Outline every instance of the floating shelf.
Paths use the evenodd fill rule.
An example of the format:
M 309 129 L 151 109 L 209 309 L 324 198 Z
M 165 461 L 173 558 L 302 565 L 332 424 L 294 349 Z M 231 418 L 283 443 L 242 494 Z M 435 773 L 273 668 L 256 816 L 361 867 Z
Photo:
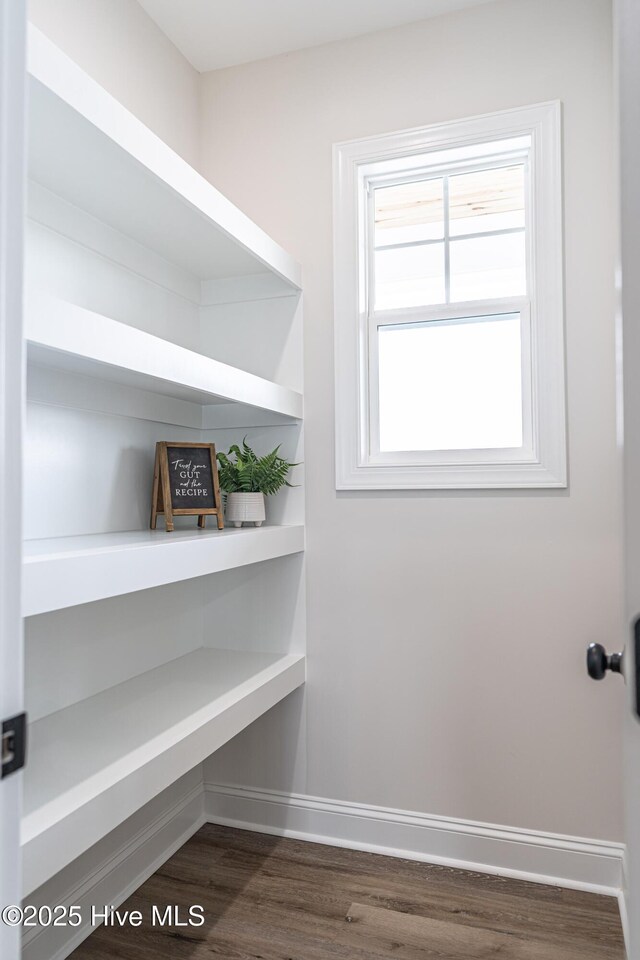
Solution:
M 226 528 L 222 531 L 190 529 L 168 533 L 162 529 L 25 541 L 23 572 L 23 616 L 30 616 L 222 571 L 295 553 L 304 550 L 304 525 L 291 525 L 254 528 Z
M 305 657 L 297 655 L 280 655 L 202 648 L 39 720 L 29 729 L 29 761 L 25 773 L 25 797 L 22 833 L 25 896 L 48 879 L 160 792 L 298 687 L 305 681 Z
M 283 291 L 291 293 L 300 289 L 300 268 L 296 261 L 187 163 L 34 27 L 30 27 L 28 54 L 30 124 L 28 150 L 30 179 L 204 281 L 239 277 L 269 275 L 282 281 Z
M 30 362 L 117 383 L 200 404 L 204 406 L 236 403 L 299 420 L 303 411 L 302 395 L 272 382 L 73 304 L 52 297 L 30 295 L 27 301 L 25 326 Z

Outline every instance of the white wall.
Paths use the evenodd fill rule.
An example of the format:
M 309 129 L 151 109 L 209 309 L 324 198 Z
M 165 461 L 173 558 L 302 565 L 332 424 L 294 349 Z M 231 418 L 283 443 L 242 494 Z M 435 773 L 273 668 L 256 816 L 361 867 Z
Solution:
M 621 642 L 619 484 L 614 424 L 612 116 L 610 4 L 605 0 L 502 0 L 493 4 L 404 27 L 207 74 L 202 82 L 202 172 L 303 263 L 305 295 L 309 660 L 306 745 L 288 752 L 288 728 L 300 706 L 283 705 L 214 759 L 208 777 L 344 800 L 610 840 L 621 838 L 620 725 L 623 698 L 618 677 L 596 686 L 584 674 L 585 645 L 595 639 L 617 648 Z M 331 147 L 334 142 L 557 98 L 564 103 L 567 340 L 570 486 L 567 491 L 476 493 L 335 493 L 333 463 L 333 393 Z
M 29 0 L 29 19 L 96 80 L 194 166 L 198 160 L 199 131 L 198 110 L 199 76 L 197 72 L 135 0 Z

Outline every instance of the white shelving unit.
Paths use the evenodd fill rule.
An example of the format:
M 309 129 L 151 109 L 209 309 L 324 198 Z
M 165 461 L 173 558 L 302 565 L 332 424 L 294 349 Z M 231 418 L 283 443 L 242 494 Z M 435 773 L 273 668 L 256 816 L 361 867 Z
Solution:
M 207 407 L 220 404 L 242 404 L 294 420 L 303 418 L 303 405 L 300 393 L 124 324 L 99 315 L 70 303 L 36 295 L 27 304 L 25 320 L 28 357 L 30 363 L 149 391 L 168 397 L 192 402 Z M 202 427 L 208 421 L 204 410 Z
M 184 268 L 201 280 L 255 277 L 263 274 L 282 281 L 282 290 L 300 289 L 301 267 L 272 239 L 36 29 L 29 28 L 28 68 L 30 76 L 30 103 L 29 158 L 30 176 L 39 184 L 145 248 L 156 251 L 164 261 Z
M 228 741 L 305 680 L 304 657 L 200 649 L 60 711 L 32 725 L 30 733 L 30 761 L 25 780 L 25 812 L 22 831 L 25 894 L 36 888 L 167 786 Z
M 31 718 L 22 833 L 25 895 L 56 880 L 56 874 L 161 792 L 251 725 L 241 762 L 259 762 L 260 718 L 305 681 L 304 588 L 304 467 L 296 467 L 295 488 L 286 488 L 270 501 L 266 526 L 259 528 L 197 530 L 194 518 L 184 518 L 175 532 L 147 529 L 155 441 L 213 441 L 220 450 L 246 438 L 261 453 L 280 444 L 287 459 L 303 462 L 302 327 L 300 268 L 284 250 L 36 30 L 29 37 L 29 204 L 25 333 L 27 358 L 26 505 L 23 583 L 27 707 Z M 297 719 L 291 711 L 291 728 L 281 733 L 282 750 L 295 750 Z
M 300 552 L 304 549 L 304 526 L 273 526 L 258 528 L 227 528 L 223 531 L 200 529 L 176 531 L 169 536 L 161 530 L 111 533 L 29 541 L 25 543 L 23 578 L 23 616 L 31 616 L 211 574 Z

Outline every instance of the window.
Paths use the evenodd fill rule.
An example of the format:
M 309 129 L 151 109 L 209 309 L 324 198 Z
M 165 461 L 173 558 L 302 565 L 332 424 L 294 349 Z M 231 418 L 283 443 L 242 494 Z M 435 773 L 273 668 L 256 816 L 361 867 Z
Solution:
M 537 106 L 335 147 L 335 283 L 337 488 L 545 487 L 566 485 L 565 442 L 559 104 Z

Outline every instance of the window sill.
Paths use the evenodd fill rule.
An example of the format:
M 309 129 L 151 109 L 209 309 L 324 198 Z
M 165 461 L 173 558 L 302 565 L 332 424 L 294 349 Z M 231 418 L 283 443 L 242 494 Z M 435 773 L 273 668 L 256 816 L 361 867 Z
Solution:
M 339 471 L 336 483 L 336 490 L 385 490 L 506 489 L 567 488 L 567 479 L 561 457 L 556 469 L 541 463 L 470 464 L 447 464 L 423 466 L 381 465 L 351 466 Z

